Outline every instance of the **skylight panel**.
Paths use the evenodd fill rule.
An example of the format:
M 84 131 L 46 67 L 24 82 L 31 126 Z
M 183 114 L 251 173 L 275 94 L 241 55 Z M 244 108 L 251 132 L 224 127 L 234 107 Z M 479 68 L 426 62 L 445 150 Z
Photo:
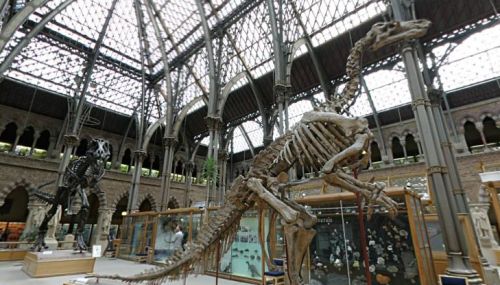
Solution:
M 249 148 L 249 147 L 239 128 L 235 128 L 233 134 L 233 140 L 232 144 L 233 148 L 233 153 L 236 153 L 250 149 Z
M 254 121 L 247 121 L 242 124 L 242 125 L 246 132 L 251 142 L 254 147 L 262 146 L 263 144 L 263 130 L 261 126 L 261 125 Z
M 313 106 L 309 100 L 302 100 L 297 102 L 290 105 L 288 109 L 289 119 L 289 126 L 291 127 L 299 121 L 304 113 L 313 110 Z

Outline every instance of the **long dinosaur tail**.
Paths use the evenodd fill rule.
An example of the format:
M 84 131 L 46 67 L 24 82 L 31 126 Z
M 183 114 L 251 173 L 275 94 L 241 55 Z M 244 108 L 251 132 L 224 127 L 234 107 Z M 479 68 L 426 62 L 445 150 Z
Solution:
M 203 262 L 214 256 L 218 249 L 225 253 L 230 247 L 238 229 L 240 220 L 243 213 L 250 208 L 252 203 L 248 200 L 248 196 L 244 178 L 240 176 L 235 180 L 231 189 L 226 196 L 226 201 L 224 206 L 216 211 L 215 215 L 210 218 L 210 223 L 203 225 L 195 241 L 189 244 L 185 251 L 178 251 L 168 258 L 165 265 L 131 276 L 90 274 L 86 278 L 109 279 L 119 280 L 129 284 L 145 283 L 152 284 L 160 284 L 164 281 L 169 280 L 174 280 L 196 269 L 201 269 Z

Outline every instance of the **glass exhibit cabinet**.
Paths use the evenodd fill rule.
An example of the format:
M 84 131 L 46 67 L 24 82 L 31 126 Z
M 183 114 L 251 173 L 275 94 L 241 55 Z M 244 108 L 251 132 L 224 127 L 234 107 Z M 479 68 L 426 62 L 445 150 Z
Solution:
M 371 284 L 416 284 L 429 285 L 436 284 L 431 252 L 420 199 L 415 193 L 401 189 L 390 189 L 386 192 L 399 203 L 399 212 L 396 218 L 391 219 L 384 208 L 377 207 L 371 219 L 367 221 L 365 213 L 363 221 L 365 230 L 364 234 L 360 230 L 360 224 L 359 213 L 355 195 L 347 192 L 310 196 L 298 199 L 300 203 L 311 206 L 311 211 L 318 216 L 318 222 L 315 227 L 317 233 L 310 246 L 308 283 L 317 285 L 338 284 L 367 284 L 367 278 L 371 278 Z M 368 248 L 367 252 L 368 266 L 364 266 L 364 256 L 361 244 L 363 238 Z
M 305 260 L 302 275 L 306 283 L 315 285 L 330 284 L 367 284 L 365 275 L 369 274 L 373 284 L 414 284 L 429 285 L 436 284 L 436 277 L 432 263 L 432 256 L 421 204 L 418 195 L 413 192 L 401 189 L 388 189 L 388 194 L 399 203 L 399 214 L 395 219 L 391 219 L 383 208 L 377 207 L 370 221 L 363 219 L 365 234 L 361 234 L 359 214 L 355 195 L 347 192 L 309 196 L 296 200 L 305 205 L 319 218 L 315 228 L 317 232 Z M 241 220 L 238 231 L 229 250 L 206 262 L 206 273 L 229 279 L 258 283 L 263 281 L 262 272 L 268 270 L 267 256 L 284 257 L 284 239 L 280 221 L 270 216 L 269 209 L 255 210 L 246 211 Z M 125 216 L 122 228 L 122 244 L 120 248 L 120 257 L 131 258 L 146 254 L 149 262 L 162 263 L 173 251 L 172 244 L 174 225 L 182 225 L 186 240 L 191 240 L 197 236 L 202 224 L 204 211 L 196 208 L 170 210 L 160 213 L 138 213 Z M 361 239 L 365 239 L 368 249 L 368 266 L 364 266 Z M 276 229 L 273 235 L 268 232 L 270 228 Z

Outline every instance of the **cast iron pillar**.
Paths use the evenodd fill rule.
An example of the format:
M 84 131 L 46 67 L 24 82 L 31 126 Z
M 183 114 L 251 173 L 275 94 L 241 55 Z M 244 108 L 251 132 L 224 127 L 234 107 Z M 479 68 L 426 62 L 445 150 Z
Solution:
M 470 284 L 482 284 L 482 281 L 478 274 L 472 267 L 470 263 L 465 242 L 465 237 L 458 216 L 459 210 L 453 192 L 453 186 L 440 141 L 440 137 L 430 101 L 427 95 L 422 74 L 419 66 L 417 53 L 414 44 L 404 43 L 401 52 L 408 79 L 409 88 L 412 99 L 412 105 L 415 116 L 417 127 L 422 138 L 422 142 L 423 150 L 427 167 L 427 175 L 429 179 L 431 191 L 433 192 L 433 201 L 436 205 L 439 218 L 440 225 L 442 229 L 448 262 L 447 274 L 467 278 Z M 402 21 L 412 19 L 409 5 L 404 0 L 404 4 L 401 0 L 391 0 L 392 7 L 395 20 Z
M 134 152 L 135 159 L 134 166 L 134 170 L 132 178 L 132 184 L 129 193 L 127 209 L 127 212 L 130 213 L 139 209 L 137 204 L 140 185 L 140 181 L 142 174 L 142 164 L 147 155 L 146 151 L 139 149 Z
M 215 167 L 214 172 L 215 170 L 214 177 L 217 177 L 218 165 L 218 158 L 219 146 L 220 132 L 223 124 L 221 118 L 217 117 L 207 116 L 205 119 L 207 126 L 209 130 L 210 137 L 208 153 L 206 158 L 212 158 Z M 207 181 L 207 190 L 206 205 L 209 206 L 210 201 L 217 197 L 216 188 L 217 181 L 211 181 Z
M 170 136 L 163 138 L 164 154 L 162 170 L 161 181 L 161 194 L 162 192 L 161 198 L 160 211 L 166 210 L 170 194 L 171 175 L 172 171 L 172 165 L 175 152 L 175 147 L 177 143 L 175 137 Z
M 186 208 L 190 206 L 189 203 L 189 195 L 191 191 L 192 181 L 192 176 L 194 168 L 194 162 L 191 160 L 190 160 L 185 163 L 185 176 L 186 174 L 185 187 L 186 187 L 184 195 L 184 207 Z
M 227 176 L 227 162 L 229 158 L 229 153 L 225 150 L 219 150 L 218 157 L 219 155 L 220 167 L 219 185 L 220 187 L 219 196 L 219 200 L 221 204 L 224 203 L 223 198 L 225 197 Z

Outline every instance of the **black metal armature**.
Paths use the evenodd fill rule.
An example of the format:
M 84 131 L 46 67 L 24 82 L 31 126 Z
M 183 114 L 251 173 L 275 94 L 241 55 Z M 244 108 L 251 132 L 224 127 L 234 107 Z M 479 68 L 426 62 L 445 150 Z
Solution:
M 38 230 L 38 235 L 31 249 L 33 250 L 40 251 L 47 248 L 44 240 L 48 229 L 48 222 L 52 219 L 60 204 L 65 214 L 70 215 L 76 215 L 72 211 L 73 206 L 78 195 L 82 204 L 80 209 L 76 214 L 77 225 L 75 250 L 83 251 L 87 249 L 83 236 L 84 227 L 88 216 L 89 208 L 89 204 L 85 190 L 87 188 L 95 188 L 99 190 L 98 183 L 104 175 L 106 163 L 110 156 L 109 141 L 98 138 L 90 141 L 86 155 L 70 162 L 64 172 L 62 184 L 57 189 L 55 196 L 49 194 L 35 189 L 34 195 L 38 198 L 49 203 L 51 207 L 47 213 Z

